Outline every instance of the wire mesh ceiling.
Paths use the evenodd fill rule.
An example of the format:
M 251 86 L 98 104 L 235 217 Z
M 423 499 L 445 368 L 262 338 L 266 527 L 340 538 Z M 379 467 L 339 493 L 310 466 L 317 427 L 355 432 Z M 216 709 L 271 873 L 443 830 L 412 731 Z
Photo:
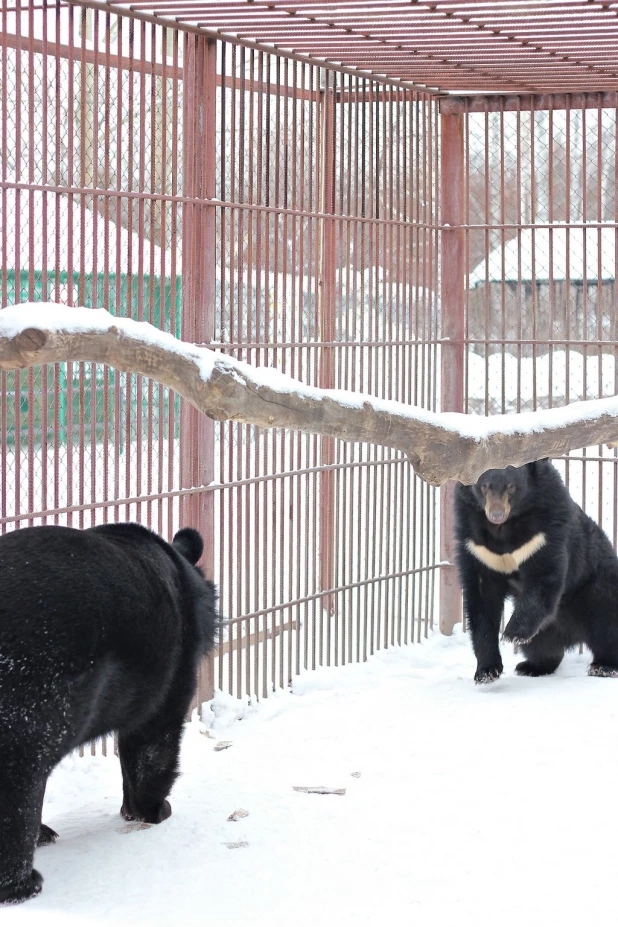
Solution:
M 88 5 L 127 11 L 180 26 L 270 47 L 393 79 L 447 92 L 565 92 L 618 90 L 618 0 L 479 0 L 470 3 L 457 0 L 343 0 L 336 2 L 309 0 L 227 0 L 218 3 L 204 0 L 110 0 L 106 3 L 77 0 Z

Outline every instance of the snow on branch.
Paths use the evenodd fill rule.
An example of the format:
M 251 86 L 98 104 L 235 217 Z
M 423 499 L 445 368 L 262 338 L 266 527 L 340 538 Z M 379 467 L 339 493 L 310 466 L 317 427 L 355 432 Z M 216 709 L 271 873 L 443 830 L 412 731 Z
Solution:
M 123 371 L 144 375 L 176 391 L 201 412 L 214 419 L 250 423 L 267 428 L 283 428 L 387 446 L 404 452 L 420 478 L 437 486 L 452 478 L 470 484 L 487 468 L 522 464 L 539 458 L 557 456 L 575 448 L 618 441 L 618 397 L 575 403 L 563 408 L 536 412 L 483 417 L 452 413 L 432 413 L 419 408 L 351 392 L 311 388 L 270 368 L 256 368 L 214 351 L 182 342 L 144 322 L 118 318 L 101 309 L 72 308 L 48 303 L 32 303 L 0 310 L 0 369 L 6 371 L 41 364 L 69 361 L 102 362 Z

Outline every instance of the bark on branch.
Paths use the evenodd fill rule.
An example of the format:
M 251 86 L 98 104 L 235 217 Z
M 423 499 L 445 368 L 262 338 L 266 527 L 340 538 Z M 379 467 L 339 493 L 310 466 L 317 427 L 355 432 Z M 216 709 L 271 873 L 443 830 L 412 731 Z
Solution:
M 384 445 L 405 453 L 419 477 L 436 486 L 452 479 L 472 483 L 488 468 L 522 464 L 539 458 L 557 456 L 575 448 L 618 441 L 618 397 L 573 404 L 563 409 L 485 418 L 455 414 L 435 414 L 413 407 L 341 391 L 314 389 L 265 368 L 255 368 L 218 353 L 181 342 L 145 323 L 119 319 L 102 310 L 75 309 L 49 304 L 27 304 L 0 311 L 0 369 L 6 371 L 41 364 L 69 361 L 102 362 L 120 370 L 145 375 L 176 391 L 203 413 L 216 420 L 232 420 L 270 428 L 277 427 Z

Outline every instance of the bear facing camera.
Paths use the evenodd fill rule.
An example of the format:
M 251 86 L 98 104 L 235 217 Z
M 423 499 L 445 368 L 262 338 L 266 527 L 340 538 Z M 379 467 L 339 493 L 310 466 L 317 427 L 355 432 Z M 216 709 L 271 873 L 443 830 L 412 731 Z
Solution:
M 0 537 L 0 905 L 22 902 L 41 891 L 43 878 L 33 866 L 35 847 L 53 843 L 58 835 L 40 821 L 47 777 L 61 759 L 82 744 L 116 731 L 123 782 L 122 814 L 126 820 L 160 823 L 172 813 L 167 797 L 178 774 L 178 757 L 183 724 L 195 691 L 199 661 L 214 645 L 218 623 L 215 588 L 196 566 L 204 548 L 200 533 L 187 527 L 177 533 L 171 545 L 138 524 L 107 524 L 83 530 L 54 526 L 24 528 Z
M 567 649 L 583 643 L 591 650 L 593 659 L 588 671 L 592 676 L 618 676 L 618 559 L 610 541 L 598 525 L 574 502 L 555 467 L 546 459 L 518 467 L 487 470 L 473 486 L 456 485 L 454 497 L 456 561 L 464 602 L 464 608 L 477 662 L 475 683 L 491 683 L 503 673 L 499 644 L 499 632 L 504 603 L 511 596 L 515 607 L 502 637 L 521 646 L 525 659 L 515 667 L 519 675 L 538 676 L 554 673 Z

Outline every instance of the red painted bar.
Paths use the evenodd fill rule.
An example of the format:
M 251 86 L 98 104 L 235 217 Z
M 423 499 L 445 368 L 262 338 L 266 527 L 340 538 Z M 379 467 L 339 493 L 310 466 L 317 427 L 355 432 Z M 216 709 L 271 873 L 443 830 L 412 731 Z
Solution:
M 443 228 L 441 235 L 441 266 L 442 270 L 441 291 L 442 318 L 441 373 L 441 411 L 463 411 L 464 405 L 464 234 L 460 227 L 464 216 L 464 120 L 461 114 L 441 116 L 441 172 L 440 185 L 442 226 L 450 225 L 450 229 Z M 454 564 L 452 495 L 453 483 L 440 489 L 440 560 L 449 563 L 440 569 L 440 631 L 450 635 L 455 624 L 461 620 L 461 597 Z
M 183 181 L 185 190 L 191 197 L 202 198 L 215 194 L 216 81 L 216 43 L 189 35 L 185 42 L 185 75 L 183 93 L 184 134 L 183 139 Z M 184 209 L 183 230 L 183 298 L 182 339 L 200 344 L 208 344 L 213 340 L 215 317 L 216 216 L 213 208 L 205 204 L 201 206 L 191 204 Z M 181 400 L 180 451 L 180 483 L 182 488 L 206 487 L 214 480 L 215 428 L 214 423 Z M 214 504 L 211 492 L 200 492 L 180 498 L 180 525 L 197 527 L 203 535 L 205 547 L 202 562 L 206 576 L 214 578 L 215 568 L 214 552 L 215 540 Z M 214 666 L 212 656 L 201 666 L 198 681 L 197 706 L 212 697 L 214 690 Z

